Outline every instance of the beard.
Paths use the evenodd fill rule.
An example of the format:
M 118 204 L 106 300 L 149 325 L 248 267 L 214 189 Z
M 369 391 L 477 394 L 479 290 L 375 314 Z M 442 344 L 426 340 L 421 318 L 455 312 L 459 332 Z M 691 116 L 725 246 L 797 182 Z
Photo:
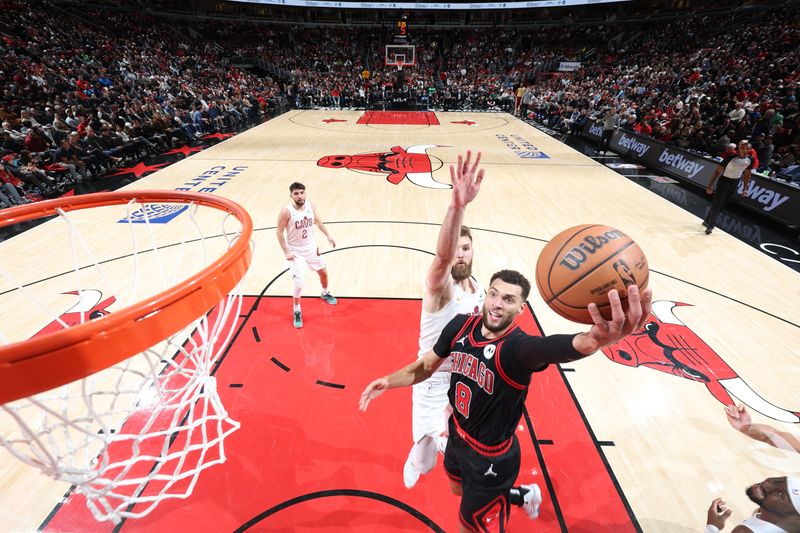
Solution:
M 472 274 L 472 263 L 459 264 L 456 264 L 451 267 L 451 276 L 456 282 L 460 282 L 464 280 L 469 278 Z
M 754 486 L 749 486 L 745 491 L 745 493 L 750 500 L 761 508 L 767 511 L 773 512 L 777 514 L 782 515 L 783 513 L 776 509 L 774 509 L 774 505 L 768 502 L 768 495 L 762 487 L 761 489 L 764 495 L 762 499 L 758 498 L 754 491 Z
M 295 204 L 299 206 L 300 206 L 304 205 L 305 201 L 305 199 L 298 199 L 300 200 L 295 200 Z
M 753 486 L 749 487 L 745 490 L 745 492 L 746 496 L 754 503 L 760 506 L 762 502 L 757 499 L 753 492 Z

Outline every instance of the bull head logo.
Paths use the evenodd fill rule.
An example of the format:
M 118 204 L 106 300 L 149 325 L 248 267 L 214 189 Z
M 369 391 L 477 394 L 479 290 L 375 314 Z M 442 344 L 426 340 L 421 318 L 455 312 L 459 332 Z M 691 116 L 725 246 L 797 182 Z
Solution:
M 387 152 L 350 155 L 331 155 L 322 157 L 318 160 L 317 165 L 326 168 L 344 168 L 357 171 L 386 174 L 387 181 L 396 185 L 400 183 L 403 179 L 407 179 L 416 185 L 422 187 L 436 189 L 451 189 L 451 185 L 435 181 L 432 174 L 433 168 L 431 158 L 427 153 L 427 149 L 439 146 L 440 145 L 416 145 L 406 149 L 400 146 L 393 147 Z
M 111 297 L 101 301 L 102 297 L 102 292 L 95 289 L 86 289 L 79 291 L 71 291 L 63 294 L 71 294 L 79 297 L 79 301 L 39 331 L 32 337 L 37 337 L 81 324 L 86 322 L 109 314 L 107 308 L 115 302 L 115 297 Z
M 642 330 L 613 345 L 602 349 L 603 353 L 614 362 L 631 367 L 646 367 L 686 379 L 703 383 L 714 397 L 724 405 L 734 404 L 731 394 L 752 409 L 766 416 L 783 422 L 800 423 L 800 413 L 790 411 L 774 405 L 763 398 L 756 392 L 710 347 L 674 315 L 673 308 L 692 305 L 673 301 L 655 301 L 653 305 L 653 312 Z

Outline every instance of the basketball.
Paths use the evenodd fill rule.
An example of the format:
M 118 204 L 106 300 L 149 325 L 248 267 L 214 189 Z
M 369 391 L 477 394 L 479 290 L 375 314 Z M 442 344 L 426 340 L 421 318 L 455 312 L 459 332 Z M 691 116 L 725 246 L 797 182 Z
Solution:
M 536 281 L 538 289 L 544 300 L 556 313 L 572 321 L 587 324 L 594 324 L 587 308 L 594 301 L 605 319 L 611 319 L 611 309 L 607 293 L 613 289 L 618 290 L 623 307 L 627 312 L 627 287 L 634 284 L 643 289 L 648 286 L 649 270 L 647 260 L 641 248 L 627 235 L 620 230 L 603 225 L 588 224 L 568 228 L 552 238 L 539 255 L 536 268 Z

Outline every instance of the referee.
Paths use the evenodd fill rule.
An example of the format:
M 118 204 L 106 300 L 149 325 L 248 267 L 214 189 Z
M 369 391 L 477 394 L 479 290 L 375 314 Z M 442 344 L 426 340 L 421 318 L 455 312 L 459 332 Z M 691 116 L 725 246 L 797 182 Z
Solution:
M 742 196 L 747 196 L 751 174 L 754 164 L 754 159 L 751 154 L 750 145 L 747 140 L 743 140 L 738 143 L 738 151 L 724 159 L 716 169 L 706 189 L 706 193 L 713 196 L 711 207 L 703 222 L 706 229 L 705 234 L 712 234 L 718 215 L 733 196 L 738 186 L 740 179 L 744 180 L 742 192 Z M 720 177 L 719 182 L 714 193 L 714 185 Z

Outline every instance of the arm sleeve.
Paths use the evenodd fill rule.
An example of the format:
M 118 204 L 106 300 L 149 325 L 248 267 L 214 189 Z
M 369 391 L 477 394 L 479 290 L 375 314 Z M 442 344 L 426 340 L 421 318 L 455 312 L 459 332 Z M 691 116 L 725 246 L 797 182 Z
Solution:
M 433 348 L 434 353 L 441 358 L 447 358 L 450 354 L 452 344 L 456 336 L 463 326 L 470 315 L 456 315 L 444 328 L 439 338 Z
M 586 357 L 574 349 L 572 342 L 575 335 L 565 335 L 561 334 L 542 337 L 528 336 L 520 341 L 516 351 L 516 357 L 521 366 L 531 371 L 538 371 L 542 370 L 551 363 L 568 363 Z

